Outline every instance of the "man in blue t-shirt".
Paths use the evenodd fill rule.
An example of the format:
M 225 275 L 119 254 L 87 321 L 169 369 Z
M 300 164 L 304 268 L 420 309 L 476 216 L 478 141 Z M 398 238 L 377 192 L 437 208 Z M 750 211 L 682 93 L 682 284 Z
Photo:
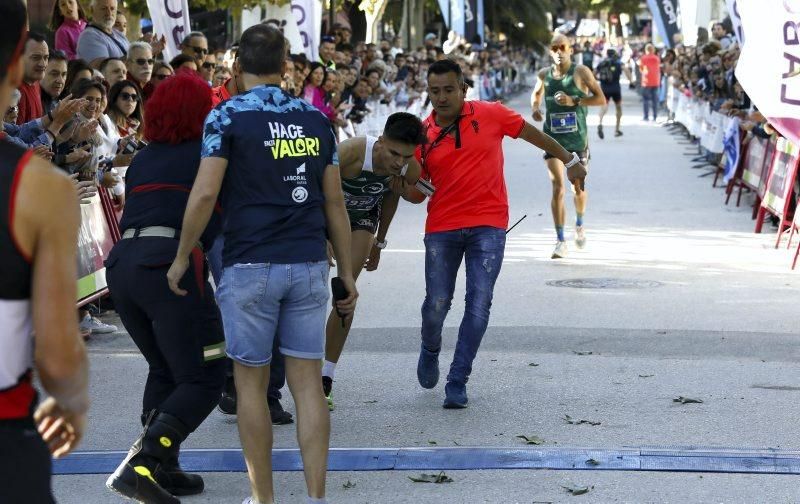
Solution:
M 298 432 L 310 502 L 324 502 L 330 419 L 319 376 L 324 353 L 326 306 L 328 302 L 326 236 L 330 239 L 337 257 L 346 257 L 350 252 L 350 228 L 342 192 L 335 141 L 329 121 L 314 107 L 282 91 L 279 87 L 284 73 L 286 42 L 281 32 L 273 26 L 256 25 L 243 32 L 238 53 L 245 91 L 215 107 L 205 121 L 201 165 L 186 208 L 178 252 L 167 276 L 171 289 L 179 295 L 184 292 L 178 284 L 188 267 L 190 254 L 207 223 L 220 191 L 225 212 L 223 262 L 223 274 L 217 294 L 224 325 L 227 355 L 234 360 L 234 373 L 238 395 L 237 414 L 244 455 L 249 469 L 253 502 L 273 502 L 271 467 L 272 428 L 267 416 L 266 392 L 273 339 L 278 338 L 280 351 L 286 358 L 286 373 L 297 410 Z M 354 312 L 357 294 L 350 261 L 340 261 L 337 268 L 348 296 L 334 305 L 343 317 Z

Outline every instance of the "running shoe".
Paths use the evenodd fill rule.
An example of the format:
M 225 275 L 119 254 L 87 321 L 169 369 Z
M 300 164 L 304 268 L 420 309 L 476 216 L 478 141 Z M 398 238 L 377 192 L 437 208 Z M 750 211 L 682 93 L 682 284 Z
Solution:
M 80 330 L 85 333 L 87 330 L 92 334 L 107 334 L 117 332 L 118 330 L 117 326 L 104 323 L 100 320 L 88 314 L 80 321 Z
M 576 226 L 575 242 L 578 249 L 583 249 L 586 243 L 586 239 L 585 232 L 583 226 Z
M 618 137 L 623 136 L 623 132 L 620 130 L 616 130 L 615 133 L 615 137 Z
M 550 259 L 554 259 L 565 258 L 567 255 L 567 245 L 565 241 L 557 241 L 557 243 Z
M 322 376 L 323 391 L 328 405 L 329 411 L 333 411 L 335 407 L 332 397 L 332 385 L 333 381 L 331 377 L 326 376 Z
M 598 135 L 600 139 L 604 139 L 604 134 L 602 125 L 598 125 Z

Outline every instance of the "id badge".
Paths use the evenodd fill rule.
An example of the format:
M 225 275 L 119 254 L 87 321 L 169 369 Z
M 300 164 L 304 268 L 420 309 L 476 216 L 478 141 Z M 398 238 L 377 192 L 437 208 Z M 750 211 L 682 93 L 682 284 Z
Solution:
M 577 112 L 562 112 L 560 113 L 554 113 L 550 114 L 550 129 L 552 133 L 559 134 L 574 133 L 578 131 Z

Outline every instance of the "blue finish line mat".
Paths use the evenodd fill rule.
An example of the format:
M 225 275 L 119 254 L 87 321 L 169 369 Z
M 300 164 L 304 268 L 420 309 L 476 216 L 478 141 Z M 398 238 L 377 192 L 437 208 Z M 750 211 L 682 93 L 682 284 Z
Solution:
M 800 474 L 800 451 L 768 449 L 693 447 L 648 447 L 613 449 L 545 448 L 461 447 L 437 448 L 331 448 L 329 458 L 329 471 L 439 470 L 484 470 L 517 469 L 649 471 L 784 474 Z M 187 449 L 180 452 L 180 461 L 184 470 L 192 472 L 246 472 L 245 463 L 240 449 Z M 128 452 L 123 451 L 82 451 L 53 462 L 53 475 L 111 474 Z M 273 471 L 301 471 L 302 465 L 299 449 L 273 449 Z

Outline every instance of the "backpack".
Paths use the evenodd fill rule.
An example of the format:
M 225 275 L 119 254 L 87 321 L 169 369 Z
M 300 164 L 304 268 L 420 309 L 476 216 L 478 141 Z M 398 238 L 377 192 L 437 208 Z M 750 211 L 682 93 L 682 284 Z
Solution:
M 615 66 L 617 62 L 613 60 L 606 59 L 598 65 L 597 72 L 598 79 L 605 84 L 616 84 L 615 75 Z

